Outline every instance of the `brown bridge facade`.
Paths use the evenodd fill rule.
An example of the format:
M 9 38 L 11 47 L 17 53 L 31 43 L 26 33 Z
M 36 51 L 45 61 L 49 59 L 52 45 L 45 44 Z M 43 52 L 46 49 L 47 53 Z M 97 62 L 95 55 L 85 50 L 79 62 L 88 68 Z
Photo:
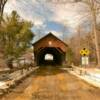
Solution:
M 62 65 L 66 60 L 66 54 L 68 46 L 67 44 L 66 44 L 54 35 L 51 33 L 48 34 L 33 44 L 34 52 L 34 58 L 36 65 L 38 65 L 51 64 L 56 65 Z M 45 57 L 46 54 L 50 54 L 53 55 L 53 60 L 52 61 L 48 60 L 46 62 Z

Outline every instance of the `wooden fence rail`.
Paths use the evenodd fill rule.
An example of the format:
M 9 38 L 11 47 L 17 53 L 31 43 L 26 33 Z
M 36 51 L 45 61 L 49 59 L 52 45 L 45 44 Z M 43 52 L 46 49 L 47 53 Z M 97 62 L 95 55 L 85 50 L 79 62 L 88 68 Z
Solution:
M 18 67 L 16 67 L 12 69 L 10 69 L 0 70 L 0 77 L 1 79 L 0 80 L 1 80 L 7 76 L 8 78 L 8 80 L 0 81 L 2 84 L 3 81 L 4 85 L 1 86 L 0 84 L 0 95 L 2 95 L 8 92 L 11 87 L 14 86 L 14 87 L 21 81 L 30 74 L 36 69 L 37 69 L 36 65 L 35 65 L 32 63 L 29 64 L 24 64 Z

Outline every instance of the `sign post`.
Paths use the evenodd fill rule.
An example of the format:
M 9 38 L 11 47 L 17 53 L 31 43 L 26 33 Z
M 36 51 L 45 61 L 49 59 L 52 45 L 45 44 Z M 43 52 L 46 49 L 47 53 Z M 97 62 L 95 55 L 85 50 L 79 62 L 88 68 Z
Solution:
M 80 49 L 81 59 L 81 65 L 85 66 L 89 64 L 89 57 L 90 51 L 88 49 L 84 48 L 81 50 Z

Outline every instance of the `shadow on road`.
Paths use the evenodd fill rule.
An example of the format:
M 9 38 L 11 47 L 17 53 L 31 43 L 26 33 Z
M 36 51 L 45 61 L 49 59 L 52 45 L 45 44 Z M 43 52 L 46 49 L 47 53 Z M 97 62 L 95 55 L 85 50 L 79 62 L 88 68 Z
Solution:
M 50 66 L 40 66 L 39 68 L 34 71 L 34 74 L 37 76 L 46 76 L 55 75 L 63 73 L 68 73 L 68 71 L 63 69 L 60 68 L 62 67 Z

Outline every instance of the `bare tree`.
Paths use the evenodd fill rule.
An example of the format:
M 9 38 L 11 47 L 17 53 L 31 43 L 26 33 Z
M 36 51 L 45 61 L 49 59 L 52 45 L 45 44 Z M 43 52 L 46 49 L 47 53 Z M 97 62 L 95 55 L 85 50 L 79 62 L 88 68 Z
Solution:
M 1 22 L 4 10 L 5 4 L 6 4 L 8 0 L 0 0 L 0 25 L 1 23 Z
M 100 56 L 99 45 L 98 40 L 97 27 L 97 14 L 99 13 L 100 7 L 100 1 L 98 0 L 81 0 L 79 1 L 83 2 L 88 5 L 88 6 L 90 10 L 91 17 L 92 21 L 92 26 L 91 24 L 92 28 L 92 29 L 94 37 L 94 42 L 96 50 L 97 60 L 97 64 L 100 65 Z
M 100 64 L 100 54 L 98 41 L 97 30 L 97 18 L 96 13 L 97 15 L 97 10 L 96 1 L 94 0 L 89 0 L 89 4 L 91 12 L 92 20 L 92 25 L 94 36 L 95 39 L 94 39 L 96 50 L 97 60 L 99 66 Z

